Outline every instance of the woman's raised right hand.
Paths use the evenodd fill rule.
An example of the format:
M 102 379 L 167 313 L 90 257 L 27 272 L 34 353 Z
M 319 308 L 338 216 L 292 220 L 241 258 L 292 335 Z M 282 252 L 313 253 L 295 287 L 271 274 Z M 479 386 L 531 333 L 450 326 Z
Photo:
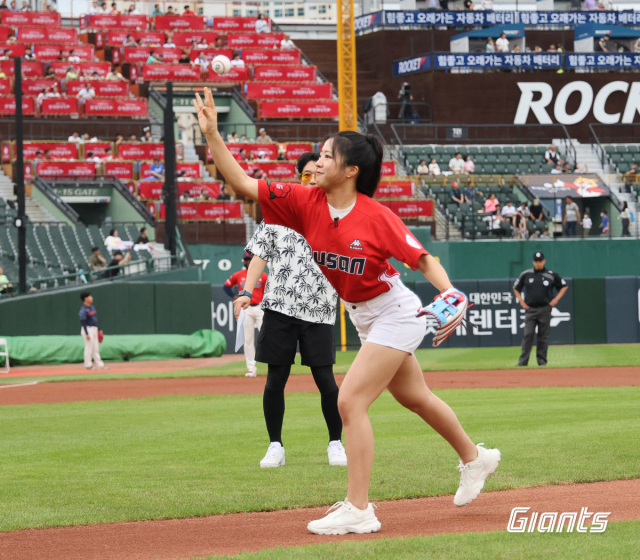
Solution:
M 209 88 L 204 88 L 204 93 L 205 101 L 203 103 L 198 93 L 196 93 L 196 98 L 194 101 L 194 106 L 197 112 L 199 124 L 202 132 L 205 136 L 213 134 L 217 131 L 217 113 L 213 97 Z

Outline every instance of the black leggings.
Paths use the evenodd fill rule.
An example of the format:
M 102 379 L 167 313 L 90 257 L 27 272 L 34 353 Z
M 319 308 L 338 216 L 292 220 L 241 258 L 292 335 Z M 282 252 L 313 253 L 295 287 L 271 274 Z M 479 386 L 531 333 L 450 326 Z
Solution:
M 268 365 L 268 374 L 263 397 L 263 406 L 265 419 L 270 439 L 270 442 L 278 442 L 282 444 L 281 436 L 285 406 L 284 389 L 290 374 L 291 365 Z M 317 367 L 312 367 L 311 369 L 314 380 L 321 394 L 321 407 L 329 432 L 329 441 L 341 440 L 342 428 L 342 423 L 337 404 L 339 390 L 334 378 L 332 365 Z

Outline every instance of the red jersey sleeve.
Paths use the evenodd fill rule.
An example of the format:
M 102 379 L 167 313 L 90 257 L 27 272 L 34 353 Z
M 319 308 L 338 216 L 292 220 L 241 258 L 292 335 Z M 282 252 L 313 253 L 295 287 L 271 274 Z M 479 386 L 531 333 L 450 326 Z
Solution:
M 238 282 L 237 277 L 237 272 L 230 277 L 226 280 L 225 285 L 226 286 L 231 287 L 236 286 Z
M 429 253 L 411 233 L 399 217 L 389 211 L 384 213 L 386 246 L 391 256 L 408 265 L 415 271 L 418 265 L 418 261 L 422 255 L 428 255 Z
M 264 221 L 269 224 L 282 225 L 300 232 L 302 223 L 301 225 L 300 205 L 307 199 L 308 189 L 301 185 L 285 183 L 273 181 L 258 180 L 259 194 L 259 202 L 261 206 Z

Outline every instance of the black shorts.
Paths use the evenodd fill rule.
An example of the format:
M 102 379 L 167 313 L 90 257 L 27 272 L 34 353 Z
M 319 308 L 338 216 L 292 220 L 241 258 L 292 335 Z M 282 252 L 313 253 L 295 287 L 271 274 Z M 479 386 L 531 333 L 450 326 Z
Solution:
M 317 367 L 335 364 L 335 353 L 334 330 L 333 325 L 321 323 L 313 323 L 295 318 L 270 310 L 264 310 L 263 324 L 257 339 L 256 361 L 273 365 L 293 365 L 299 341 L 302 365 L 310 367 Z

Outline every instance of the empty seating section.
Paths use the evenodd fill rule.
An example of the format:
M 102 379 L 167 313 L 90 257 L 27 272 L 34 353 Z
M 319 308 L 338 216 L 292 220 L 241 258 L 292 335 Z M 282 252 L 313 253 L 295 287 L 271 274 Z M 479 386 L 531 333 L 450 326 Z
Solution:
M 633 163 L 640 164 L 640 144 L 612 144 L 603 146 L 608 162 L 612 167 L 611 171 L 614 172 L 625 173 L 629 171 Z
M 27 274 L 29 287 L 40 288 L 46 285 L 51 287 L 63 284 L 64 277 L 84 273 L 85 280 L 92 280 L 87 273 L 90 269 L 89 260 L 92 246 L 97 246 L 108 263 L 111 257 L 104 245 L 104 237 L 109 234 L 108 228 L 117 228 L 122 240 L 135 242 L 139 233 L 140 224 L 126 223 L 114 223 L 100 227 L 93 225 L 87 227 L 82 225 L 72 226 L 62 223 L 30 223 L 27 227 Z M 17 240 L 17 229 L 11 225 L 3 223 L 0 227 L 0 263 L 6 275 L 16 284 L 18 279 Z M 134 260 L 150 260 L 152 255 L 147 251 L 140 251 L 134 256 Z
M 402 151 L 411 174 L 416 174 L 418 165 L 421 160 L 425 160 L 427 166 L 434 157 L 442 171 L 449 171 L 449 161 L 458 151 L 463 157 L 470 156 L 475 165 L 475 174 L 488 174 L 509 175 L 549 173 L 552 168 L 545 160 L 545 152 L 549 145 L 530 145 L 522 146 L 504 145 L 482 146 L 456 146 L 424 145 L 414 146 L 404 145 Z

